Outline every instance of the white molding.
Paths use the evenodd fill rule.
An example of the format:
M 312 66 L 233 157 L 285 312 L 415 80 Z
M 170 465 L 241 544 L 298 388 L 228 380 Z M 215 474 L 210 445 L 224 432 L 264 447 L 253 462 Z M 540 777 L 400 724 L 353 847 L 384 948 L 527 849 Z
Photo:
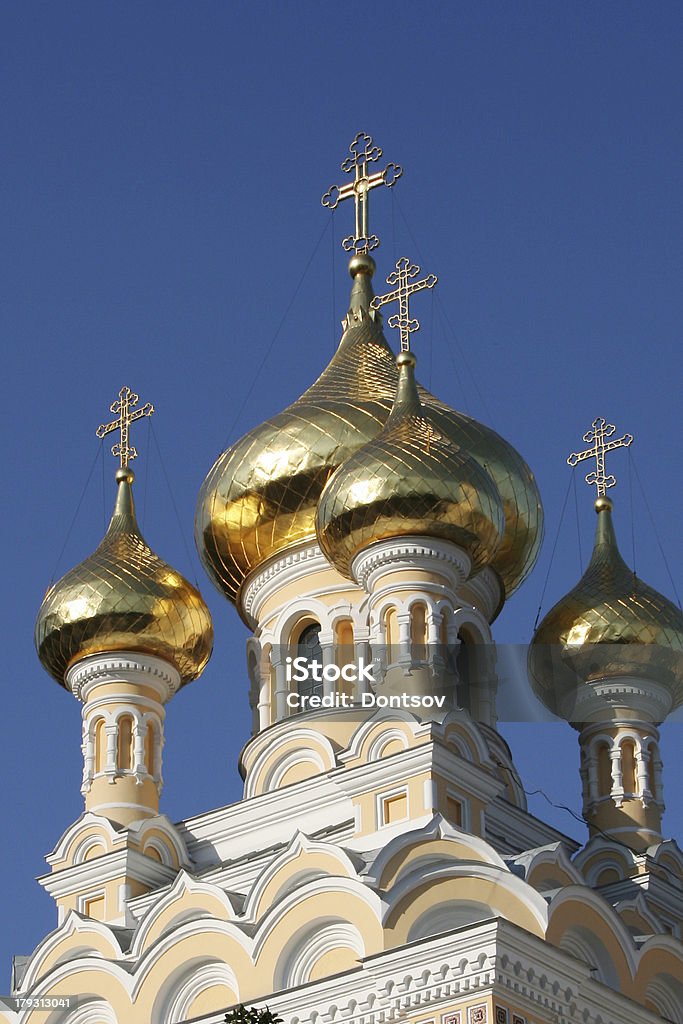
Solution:
M 114 682 L 122 682 L 153 688 L 159 693 L 162 703 L 178 690 L 181 684 L 181 678 L 177 669 L 169 662 L 157 657 L 137 652 L 125 652 L 121 652 L 90 655 L 73 664 L 68 670 L 65 677 L 66 686 L 79 700 L 87 701 L 92 689 L 99 685 Z
M 152 888 L 158 888 L 167 884 L 177 875 L 177 869 L 168 867 L 136 850 L 126 848 L 106 853 L 102 856 L 52 873 L 41 876 L 37 879 L 40 885 L 55 899 L 79 893 L 91 885 L 119 879 L 126 876 Z
M 471 570 L 471 559 L 462 549 L 447 541 L 410 535 L 375 542 L 354 557 L 351 568 L 354 578 L 367 592 L 374 591 L 378 579 L 388 571 L 426 569 L 433 571 L 437 569 L 450 583 L 454 592 L 468 578 Z

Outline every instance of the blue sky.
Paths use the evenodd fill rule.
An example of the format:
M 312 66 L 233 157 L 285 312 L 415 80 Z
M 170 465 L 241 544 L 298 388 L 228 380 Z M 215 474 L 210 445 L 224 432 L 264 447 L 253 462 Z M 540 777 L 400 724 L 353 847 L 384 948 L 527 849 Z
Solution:
M 597 414 L 636 436 L 632 454 L 616 453 L 615 519 L 623 553 L 647 582 L 674 597 L 662 551 L 676 581 L 681 569 L 679 415 L 683 258 L 682 9 L 674 3 L 344 3 L 25 2 L 4 6 L 0 20 L 2 290 L 4 478 L 3 721 L 1 809 L 5 826 L 0 856 L 0 989 L 9 984 L 9 954 L 29 952 L 55 923 L 54 907 L 32 879 L 46 869 L 42 857 L 81 811 L 80 706 L 47 677 L 33 653 L 32 624 L 47 584 L 96 547 L 113 502 L 115 460 L 100 457 L 94 431 L 124 383 L 155 404 L 154 435 L 138 431 L 137 500 L 146 537 L 158 553 L 199 583 L 214 615 L 217 648 L 204 677 L 177 696 L 168 709 L 163 808 L 174 819 L 238 799 L 237 753 L 249 733 L 243 625 L 202 574 L 192 543 L 193 508 L 202 479 L 225 444 L 296 397 L 322 370 L 336 343 L 350 285 L 339 240 L 352 229 L 348 203 L 332 217 L 320 204 L 356 131 L 366 130 L 405 174 L 392 193 L 372 195 L 372 227 L 379 235 L 377 290 L 399 256 L 408 255 L 439 276 L 438 296 L 416 299 L 418 374 L 441 398 L 494 426 L 519 449 L 537 474 L 546 512 L 546 539 L 536 570 L 495 624 L 501 643 L 528 641 L 542 595 L 544 611 L 575 582 L 589 553 L 594 523 L 591 491 L 580 480 L 571 492 L 544 594 L 551 553 L 571 473 L 564 461 Z M 580 809 L 576 736 L 566 725 L 512 726 L 506 730 L 528 790 L 543 787 L 553 800 Z M 680 725 L 665 726 L 666 832 L 683 836 L 683 796 L 674 789 L 680 770 Z M 538 799 L 531 806 L 574 835 L 582 828 Z

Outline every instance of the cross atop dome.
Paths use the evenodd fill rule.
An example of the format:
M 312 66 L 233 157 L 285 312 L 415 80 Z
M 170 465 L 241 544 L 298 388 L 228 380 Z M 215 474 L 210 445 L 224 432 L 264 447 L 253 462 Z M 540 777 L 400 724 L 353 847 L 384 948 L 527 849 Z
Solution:
M 366 254 L 378 247 L 380 239 L 375 235 L 369 235 L 368 193 L 381 184 L 391 188 L 403 173 L 402 166 L 390 162 L 384 169 L 373 174 L 368 174 L 368 164 L 379 160 L 383 153 L 382 149 L 374 145 L 371 136 L 359 131 L 349 148 L 350 155 L 341 164 L 341 170 L 354 175 L 354 179 L 341 186 L 333 185 L 322 197 L 322 205 L 333 211 L 341 201 L 353 196 L 355 205 L 355 234 L 343 238 L 342 245 L 345 251 Z
M 412 280 L 420 273 L 420 266 L 411 263 L 407 257 L 401 257 L 396 264 L 396 270 L 390 273 L 386 280 L 389 285 L 398 285 L 394 290 L 382 296 L 375 297 L 371 303 L 371 308 L 378 309 L 383 305 L 395 301 L 399 302 L 399 312 L 390 316 L 387 322 L 390 327 L 399 328 L 401 341 L 401 351 L 410 351 L 410 334 L 419 330 L 420 325 L 417 319 L 411 319 L 409 313 L 409 299 L 412 294 L 425 289 L 432 289 L 439 279 L 433 273 L 418 281 Z
M 114 456 L 120 458 L 120 469 L 128 468 L 130 461 L 138 456 L 136 448 L 128 443 L 130 425 L 142 417 L 150 417 L 154 411 L 153 405 L 149 402 L 138 409 L 134 409 L 139 401 L 139 396 L 126 386 L 120 390 L 118 400 L 111 404 L 110 411 L 118 415 L 118 418 L 106 424 L 100 424 L 96 432 L 97 437 L 103 438 L 111 432 L 118 429 L 120 433 L 120 440 L 113 445 L 111 451 Z
M 612 440 L 605 440 L 612 436 L 616 429 L 615 425 L 608 424 L 604 418 L 598 417 L 593 421 L 591 429 L 583 435 L 583 440 L 593 445 L 589 449 L 576 453 L 571 453 L 567 459 L 567 463 L 572 467 L 589 458 L 596 458 L 596 469 L 585 476 L 585 481 L 590 485 L 595 485 L 597 489 L 597 498 L 605 497 L 607 489 L 613 487 L 616 483 L 616 477 L 611 474 L 606 474 L 605 465 L 605 453 L 620 447 L 629 447 L 633 440 L 633 436 L 625 433 L 622 437 Z

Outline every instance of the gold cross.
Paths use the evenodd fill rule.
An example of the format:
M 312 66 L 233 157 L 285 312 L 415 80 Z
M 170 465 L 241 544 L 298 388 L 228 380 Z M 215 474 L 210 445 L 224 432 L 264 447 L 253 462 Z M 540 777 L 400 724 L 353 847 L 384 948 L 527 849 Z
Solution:
M 401 257 L 396 264 L 396 269 L 386 279 L 388 284 L 399 286 L 392 291 L 382 296 L 376 296 L 371 303 L 371 308 L 378 309 L 383 305 L 395 301 L 399 301 L 399 313 L 390 315 L 387 322 L 389 327 L 398 327 L 400 331 L 401 343 L 401 351 L 410 351 L 410 334 L 418 330 L 420 325 L 417 319 L 411 319 L 409 315 L 409 295 L 427 288 L 432 289 L 439 279 L 433 274 L 419 281 L 412 281 L 420 271 L 419 266 L 410 263 L 407 257 Z
M 355 203 L 355 234 L 343 239 L 342 245 L 346 252 L 368 253 L 380 244 L 377 235 L 369 235 L 368 194 L 370 190 L 381 185 L 392 187 L 402 174 L 402 168 L 397 164 L 389 163 L 384 170 L 368 175 L 367 164 L 379 160 L 382 155 L 382 150 L 374 145 L 370 136 L 360 132 L 355 137 L 349 148 L 351 155 L 342 162 L 341 169 L 346 173 L 354 173 L 354 180 L 341 186 L 334 185 L 322 196 L 322 205 L 334 211 L 339 202 L 353 195 Z
M 589 458 L 596 458 L 596 469 L 585 476 L 585 481 L 590 485 L 597 485 L 597 497 L 605 496 L 607 488 L 613 487 L 616 482 L 616 477 L 605 473 L 605 456 L 606 452 L 622 447 L 629 447 L 633 440 L 633 435 L 625 434 L 620 438 L 609 441 L 605 440 L 613 435 L 616 429 L 614 425 L 608 424 L 604 418 L 599 417 L 592 422 L 592 429 L 583 435 L 583 440 L 589 443 L 593 442 L 592 447 L 580 453 L 571 453 L 566 462 L 573 467 L 579 462 Z
M 119 457 L 121 468 L 128 467 L 129 461 L 137 457 L 137 448 L 128 444 L 129 430 L 130 424 L 143 417 L 152 415 L 154 408 L 151 403 L 147 403 L 142 407 L 131 412 L 139 401 L 139 396 L 124 386 L 119 393 L 119 399 L 110 405 L 110 411 L 118 415 L 118 418 L 106 424 L 101 424 L 97 429 L 96 434 L 99 438 L 103 438 L 112 431 L 118 429 L 120 433 L 120 439 L 111 449 L 112 455 Z

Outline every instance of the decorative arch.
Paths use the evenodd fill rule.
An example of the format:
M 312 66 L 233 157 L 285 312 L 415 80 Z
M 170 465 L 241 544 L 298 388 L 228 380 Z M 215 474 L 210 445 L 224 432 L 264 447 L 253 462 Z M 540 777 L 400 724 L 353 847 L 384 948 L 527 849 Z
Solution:
M 274 973 L 274 986 L 276 990 L 292 988 L 331 974 L 335 974 L 354 967 L 365 954 L 365 944 L 357 927 L 340 918 L 330 917 L 317 921 L 294 936 L 282 951 Z
M 497 852 L 484 839 L 454 827 L 441 814 L 437 814 L 425 827 L 402 833 L 394 838 L 380 851 L 368 872 L 368 882 L 380 890 L 391 889 L 408 874 L 435 864 L 444 867 L 444 860 L 460 865 L 463 861 L 493 865 L 503 870 L 507 870 L 505 863 Z
M 294 634 L 298 628 L 315 622 L 319 624 L 322 631 L 328 632 L 331 628 L 330 619 L 330 611 L 327 605 L 313 597 L 306 597 L 305 600 L 287 603 L 278 616 L 270 631 L 272 635 L 271 640 L 273 646 L 288 647 L 293 641 Z
M 96 957 L 106 960 L 115 960 L 123 957 L 123 951 L 115 935 L 106 924 L 89 918 L 85 919 L 71 911 L 59 927 L 47 935 L 36 948 L 27 966 L 22 982 L 22 989 L 30 990 L 43 978 L 59 966 L 69 964 L 83 955 L 87 957 Z
M 443 902 L 429 908 L 413 922 L 408 932 L 407 941 L 411 942 L 501 916 L 492 906 L 487 903 L 470 900 L 454 900 Z
M 308 775 L 316 775 L 333 769 L 336 765 L 335 752 L 328 738 L 322 734 L 309 727 L 302 726 L 285 730 L 278 736 L 265 743 L 250 767 L 245 782 L 245 799 L 272 790 L 277 784 L 281 785 L 283 774 L 297 764 L 310 764 L 312 768 Z
M 134 940 L 132 951 L 137 959 L 162 938 L 177 930 L 187 923 L 208 918 L 215 920 L 232 921 L 236 919 L 236 911 L 227 894 L 219 887 L 195 879 L 186 872 L 181 870 L 168 892 L 150 908 L 139 924 Z
M 253 956 L 257 973 L 261 971 L 261 964 L 276 963 L 276 971 L 283 971 L 283 957 L 291 963 L 292 951 L 306 947 L 312 921 L 342 923 L 358 931 L 366 956 L 384 949 L 381 923 L 382 903 L 378 895 L 356 878 L 336 876 L 314 879 L 286 895 L 267 911 L 260 922 L 254 939 Z M 339 912 L 343 907 L 343 918 Z
M 355 730 L 345 751 L 339 756 L 343 764 L 358 760 L 361 764 L 380 759 L 384 747 L 389 743 L 400 743 L 405 750 L 415 745 L 417 735 L 421 730 L 421 725 L 412 713 L 403 709 L 378 709 L 368 718 L 361 722 Z
M 184 963 L 167 981 L 156 999 L 152 1014 L 152 1024 L 167 1024 L 171 1022 L 180 1021 L 229 1006 L 239 1001 L 239 990 L 237 978 L 230 965 L 219 960 L 200 957 L 196 957 Z
M 549 911 L 549 923 L 546 937 L 551 944 L 563 949 L 597 969 L 604 984 L 628 993 L 636 970 L 637 954 L 631 935 L 623 922 L 610 905 L 595 892 L 585 886 L 570 886 L 560 891 L 551 901 Z
M 641 948 L 639 962 L 633 990 L 633 998 L 648 1006 L 677 1024 L 683 1024 L 683 955 L 680 942 L 669 935 L 659 934 L 647 939 Z M 677 1012 L 672 1015 L 670 1011 L 675 1008 Z
M 507 869 L 490 864 L 461 862 L 461 863 L 421 868 L 410 871 L 396 883 L 387 895 L 387 909 L 384 919 L 385 934 L 391 946 L 401 945 L 407 942 L 411 929 L 438 904 L 468 902 L 487 905 L 499 916 L 509 920 L 539 937 L 544 937 L 547 920 L 547 904 L 539 894 Z
M 244 919 L 256 922 L 284 895 L 292 891 L 292 883 L 307 874 L 309 879 L 341 876 L 357 879 L 357 871 L 347 853 L 337 846 L 312 840 L 301 832 L 296 832 L 286 849 L 267 865 L 252 886 L 244 910 Z
M 578 853 L 573 862 L 575 866 L 582 874 L 587 886 L 592 887 L 598 885 L 598 878 L 605 869 L 614 869 L 621 878 L 627 877 L 635 868 L 635 853 L 621 846 L 599 837 L 592 841 L 582 850 Z
M 59 1010 L 48 1017 L 48 1024 L 120 1024 L 110 1003 L 95 996 L 78 1006 L 65 1017 L 64 1010 Z

